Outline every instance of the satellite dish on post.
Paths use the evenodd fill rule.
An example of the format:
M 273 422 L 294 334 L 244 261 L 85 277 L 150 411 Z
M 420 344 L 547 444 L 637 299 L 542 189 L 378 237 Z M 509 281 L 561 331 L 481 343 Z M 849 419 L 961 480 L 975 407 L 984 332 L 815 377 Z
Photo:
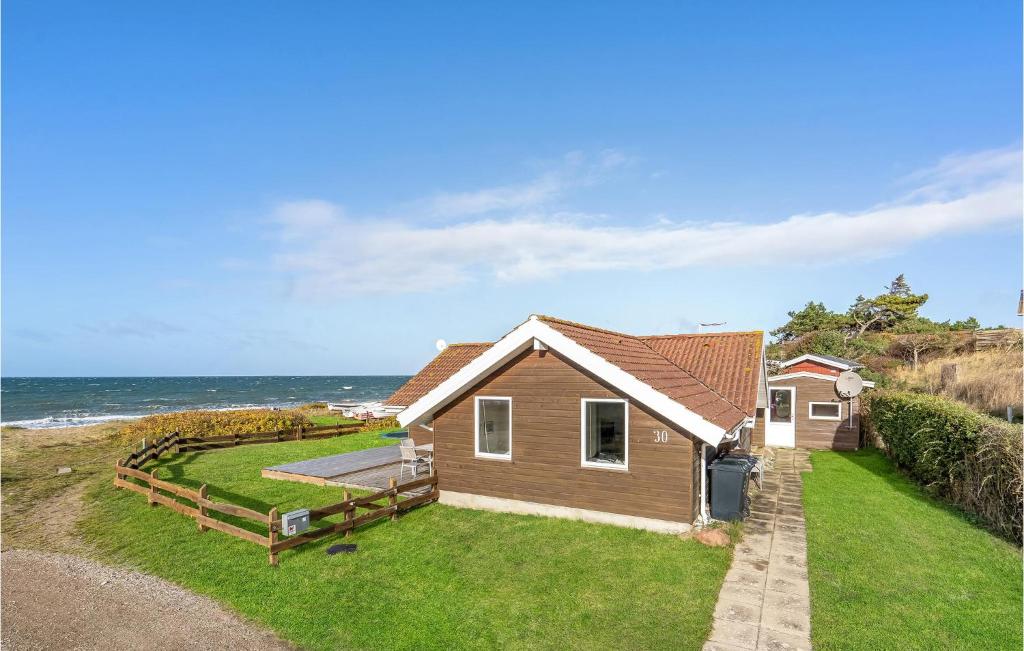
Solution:
M 843 398 L 852 398 L 857 396 L 863 390 L 863 380 L 856 372 L 850 371 L 844 371 L 838 377 L 835 382 L 835 389 L 837 394 Z
M 440 352 L 444 350 L 447 346 L 447 344 L 444 339 L 438 339 L 435 343 L 435 345 L 436 349 Z

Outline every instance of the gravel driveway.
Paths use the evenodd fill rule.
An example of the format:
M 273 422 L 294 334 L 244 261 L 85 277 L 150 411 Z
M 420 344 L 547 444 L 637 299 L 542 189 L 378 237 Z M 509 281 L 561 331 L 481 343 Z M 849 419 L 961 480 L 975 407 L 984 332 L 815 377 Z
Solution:
M 214 601 L 152 576 L 106 566 L 74 556 L 27 550 L 10 550 L 2 553 L 2 648 L 11 651 L 35 649 L 293 649 L 271 633 L 229 612 Z

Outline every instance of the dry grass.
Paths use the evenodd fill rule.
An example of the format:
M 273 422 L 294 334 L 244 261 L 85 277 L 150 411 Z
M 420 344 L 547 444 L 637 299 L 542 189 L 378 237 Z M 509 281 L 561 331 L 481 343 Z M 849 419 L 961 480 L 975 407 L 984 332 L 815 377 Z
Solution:
M 64 552 L 81 552 L 81 545 L 72 531 L 83 507 L 82 495 L 88 483 L 109 478 L 114 460 L 128 451 L 118 434 L 125 422 L 113 422 L 84 427 L 37 430 L 2 428 L 0 454 L 2 490 L 2 544 L 3 549 L 31 547 Z M 58 474 L 57 469 L 62 466 L 72 468 L 70 473 Z
M 243 434 L 269 432 L 286 429 L 291 429 L 299 425 L 310 425 L 310 420 L 301 410 L 246 409 L 242 410 L 216 411 L 203 410 L 176 412 L 149 416 L 128 424 L 119 432 L 126 442 L 136 442 L 144 438 L 153 439 L 176 431 L 187 437 L 204 437 L 239 433 Z
M 1024 364 L 1020 350 L 991 350 L 969 354 L 938 358 L 921 364 L 915 373 L 910 366 L 894 370 L 893 376 L 898 385 L 911 389 L 922 390 L 935 395 L 940 395 L 966 403 L 981 411 L 1004 416 L 1008 406 L 1013 406 L 1016 413 L 1021 414 L 1024 401 L 1024 386 L 1021 381 L 1024 376 Z M 958 369 L 956 382 L 948 386 L 942 386 L 942 367 L 956 363 Z

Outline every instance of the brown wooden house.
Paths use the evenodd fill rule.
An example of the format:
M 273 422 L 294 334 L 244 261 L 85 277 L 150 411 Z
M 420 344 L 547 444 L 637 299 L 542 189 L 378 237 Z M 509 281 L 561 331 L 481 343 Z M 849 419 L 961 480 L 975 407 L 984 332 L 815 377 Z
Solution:
M 835 391 L 835 380 L 843 371 L 854 371 L 864 367 L 854 361 L 827 355 L 807 354 L 779 363 L 779 373 L 768 377 L 768 406 L 757 420 L 753 434 L 753 444 L 757 446 L 847 450 L 857 449 L 860 443 L 859 424 L 859 398 L 841 399 Z M 865 387 L 870 388 L 875 385 L 871 382 L 864 382 Z
M 397 417 L 417 443 L 433 441 L 440 502 L 465 507 L 572 518 L 670 532 L 686 531 L 694 521 L 706 516 L 706 464 L 720 449 L 737 445 L 754 430 L 757 409 L 767 405 L 762 332 L 637 337 L 544 316 L 532 316 L 495 343 L 450 345 L 387 401 L 405 408 Z

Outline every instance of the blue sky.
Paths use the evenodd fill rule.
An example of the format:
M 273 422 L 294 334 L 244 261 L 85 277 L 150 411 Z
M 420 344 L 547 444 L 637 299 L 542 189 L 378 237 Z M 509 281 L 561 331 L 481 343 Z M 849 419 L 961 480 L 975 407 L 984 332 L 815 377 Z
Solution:
M 639 334 L 692 331 L 698 321 L 726 321 L 728 329 L 770 329 L 811 298 L 843 310 L 858 293 L 876 293 L 898 272 L 932 297 L 923 313 L 939 320 L 974 315 L 987 324 L 1013 324 L 1021 279 L 1021 19 L 1019 3 L 738 3 L 728 7 L 675 3 L 506 3 L 63 3 L 14 0 L 3 5 L 2 372 L 6 375 L 339 374 L 413 373 L 434 354 L 434 341 L 494 340 L 536 311 Z

